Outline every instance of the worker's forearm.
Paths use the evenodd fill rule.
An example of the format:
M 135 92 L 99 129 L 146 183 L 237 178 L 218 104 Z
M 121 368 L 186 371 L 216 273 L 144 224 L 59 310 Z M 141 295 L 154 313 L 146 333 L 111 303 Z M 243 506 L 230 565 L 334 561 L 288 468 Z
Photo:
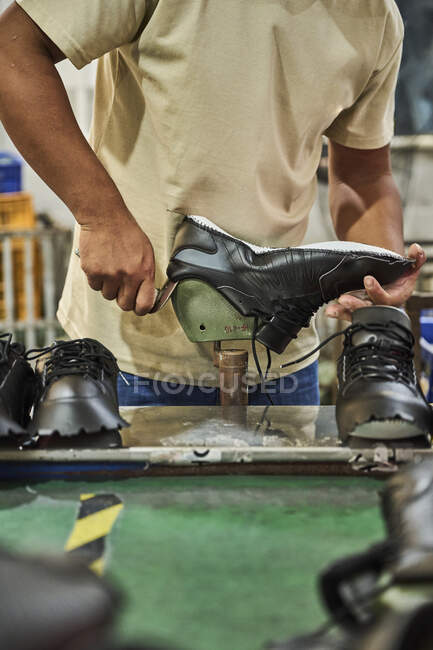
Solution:
M 42 52 L 27 56 L 19 48 L 5 47 L 4 43 L 0 47 L 0 118 L 14 143 L 23 156 L 36 172 L 68 206 L 79 222 L 85 223 L 93 218 L 102 219 L 104 214 L 108 215 L 127 210 L 118 190 L 82 134 L 73 114 L 64 86 L 50 57 Z
M 397 187 L 391 174 L 384 174 L 378 178 L 348 185 L 342 182 L 331 183 L 329 189 L 330 209 L 338 238 L 342 240 L 353 241 L 384 247 L 402 254 L 404 250 L 401 200 Z

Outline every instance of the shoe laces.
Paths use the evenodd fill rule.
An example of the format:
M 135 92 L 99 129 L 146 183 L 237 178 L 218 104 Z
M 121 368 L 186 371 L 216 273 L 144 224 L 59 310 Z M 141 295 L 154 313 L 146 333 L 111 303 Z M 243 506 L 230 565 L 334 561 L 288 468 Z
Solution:
M 273 401 L 269 393 L 267 392 L 265 383 L 270 369 L 272 360 L 271 355 L 269 348 L 266 348 L 267 356 L 267 365 L 266 369 L 265 374 L 263 374 L 260 363 L 258 357 L 256 346 L 256 339 L 257 333 L 259 326 L 259 320 L 256 315 L 254 318 L 254 326 L 252 336 L 252 348 L 253 356 L 255 364 L 260 380 L 262 390 L 266 396 L 270 404 L 270 405 L 274 405 Z
M 310 296 L 303 297 L 302 300 L 291 299 L 287 300 L 280 300 L 278 304 L 282 307 L 278 314 L 279 319 L 285 322 L 290 326 L 300 327 L 304 328 L 309 326 L 310 320 L 313 315 L 322 304 L 323 302 L 321 295 L 316 293 Z
M 272 319 L 274 315 L 278 315 L 278 326 L 274 321 L 274 326 L 289 331 L 294 329 L 299 330 L 300 327 L 308 327 L 311 317 L 323 302 L 317 294 L 313 296 L 302 298 L 302 301 L 296 302 L 292 299 L 287 301 L 279 300 L 277 305 L 280 309 L 270 316 L 262 314 L 263 319 L 261 323 L 267 323 Z M 271 351 L 266 347 L 267 357 L 267 365 L 265 373 L 263 374 L 258 358 L 256 347 L 256 337 L 259 325 L 259 317 L 255 315 L 254 322 L 254 327 L 252 335 L 252 349 L 255 365 L 260 379 L 263 392 L 265 393 L 270 405 L 274 405 L 272 398 L 266 390 L 265 384 L 271 365 Z
M 119 371 L 115 358 L 108 350 L 92 339 L 85 338 L 68 341 L 60 341 L 44 348 L 29 350 L 26 354 L 27 360 L 35 360 L 50 352 L 50 355 L 44 364 L 43 379 L 45 385 L 58 378 L 65 375 L 77 374 L 99 379 L 106 374 L 111 377 Z
M 415 381 L 413 362 L 413 346 L 415 341 L 412 332 L 397 322 L 392 320 L 386 324 L 380 323 L 355 323 L 350 325 L 345 329 L 330 335 L 310 352 L 298 359 L 281 365 L 282 368 L 304 361 L 325 346 L 332 340 L 344 334 L 344 353 L 343 357 L 344 369 L 346 377 L 345 381 L 349 383 L 361 377 L 401 381 L 410 387 Z M 357 345 L 352 344 L 353 335 L 362 331 L 371 332 L 375 334 L 379 332 L 386 334 L 386 339 L 370 339 Z

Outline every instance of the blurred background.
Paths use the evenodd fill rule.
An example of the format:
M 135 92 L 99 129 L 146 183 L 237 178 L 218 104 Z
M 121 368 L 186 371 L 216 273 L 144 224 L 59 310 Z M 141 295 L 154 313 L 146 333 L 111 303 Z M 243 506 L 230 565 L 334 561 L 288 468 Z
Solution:
M 20 157 L 0 122 L 0 331 L 13 331 L 30 346 L 49 343 L 62 333 L 54 316 L 62 288 L 70 251 L 73 217 L 66 207 Z M 433 72 L 433 0 L 397 0 L 405 25 L 404 51 L 396 98 L 396 134 L 392 144 L 393 169 L 401 193 L 404 209 L 405 240 L 408 244 L 416 241 L 425 247 L 428 259 L 418 283 L 418 291 L 433 292 Z M 96 68 L 95 61 L 79 72 L 67 61 L 57 65 L 79 124 L 84 133 L 88 135 L 92 114 L 93 92 Z M 327 148 L 324 140 L 323 158 L 318 173 L 318 197 L 311 215 L 305 243 L 336 239 L 329 214 L 327 192 Z M 338 342 L 322 352 L 320 367 L 322 403 L 333 403 L 335 394 L 335 360 L 340 348 Z M 422 312 L 423 380 L 426 392 L 429 386 L 433 338 L 428 332 L 433 320 L 428 299 Z M 321 339 L 341 326 L 320 314 L 317 318 L 317 325 Z M 10 0 L 0 0 L 0 12 L 10 4 Z

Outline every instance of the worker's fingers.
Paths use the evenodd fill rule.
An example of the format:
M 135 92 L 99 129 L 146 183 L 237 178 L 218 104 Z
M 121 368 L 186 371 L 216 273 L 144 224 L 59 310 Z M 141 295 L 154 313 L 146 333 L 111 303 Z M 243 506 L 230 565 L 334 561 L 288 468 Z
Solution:
M 140 285 L 140 281 L 128 279 L 124 281 L 120 287 L 117 294 L 117 303 L 120 308 L 124 311 L 130 311 L 134 310 L 138 289 Z
M 347 321 L 352 322 L 352 310 L 348 309 L 337 303 L 332 304 L 326 307 L 325 312 L 328 317 Z
M 102 289 L 103 285 L 103 280 L 98 277 L 87 276 L 89 286 L 94 290 L 96 291 L 100 291 Z
M 426 255 L 424 251 L 420 245 L 415 243 L 409 247 L 407 255 L 408 257 L 416 260 L 413 270 L 413 272 L 418 272 L 426 261 Z
M 366 299 L 362 299 L 352 295 L 348 294 L 342 294 L 338 299 L 338 303 L 346 309 L 353 311 L 360 308 L 367 306 L 371 306 L 373 304 L 370 300 Z
M 380 284 L 373 276 L 366 276 L 364 279 L 364 285 L 369 297 L 374 304 L 383 305 L 393 305 L 393 298 Z
M 111 279 L 109 280 L 104 280 L 101 292 L 103 296 L 106 300 L 114 300 L 117 296 L 119 288 L 119 281 Z
M 136 297 L 134 311 L 138 316 L 142 316 L 148 313 L 152 308 L 154 304 L 158 294 L 158 292 L 153 283 L 149 282 L 143 281 L 139 287 Z

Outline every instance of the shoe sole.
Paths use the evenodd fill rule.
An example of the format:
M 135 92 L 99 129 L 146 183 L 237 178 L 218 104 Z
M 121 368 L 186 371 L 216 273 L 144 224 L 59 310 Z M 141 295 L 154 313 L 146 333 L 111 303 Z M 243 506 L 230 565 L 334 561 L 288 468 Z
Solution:
M 56 434 L 62 437 L 72 437 L 82 434 L 94 434 L 127 427 L 130 425 L 115 411 L 114 407 L 110 407 L 105 403 L 94 398 L 89 399 L 79 399 L 60 401 L 51 401 L 40 404 L 28 429 L 29 435 L 49 436 Z
M 373 416 L 369 421 L 356 425 L 353 430 L 346 434 L 347 437 L 356 437 L 368 439 L 383 440 L 398 440 L 423 436 L 430 436 L 429 432 L 425 431 L 413 422 L 405 421 L 398 417 L 393 419 L 375 419 Z

